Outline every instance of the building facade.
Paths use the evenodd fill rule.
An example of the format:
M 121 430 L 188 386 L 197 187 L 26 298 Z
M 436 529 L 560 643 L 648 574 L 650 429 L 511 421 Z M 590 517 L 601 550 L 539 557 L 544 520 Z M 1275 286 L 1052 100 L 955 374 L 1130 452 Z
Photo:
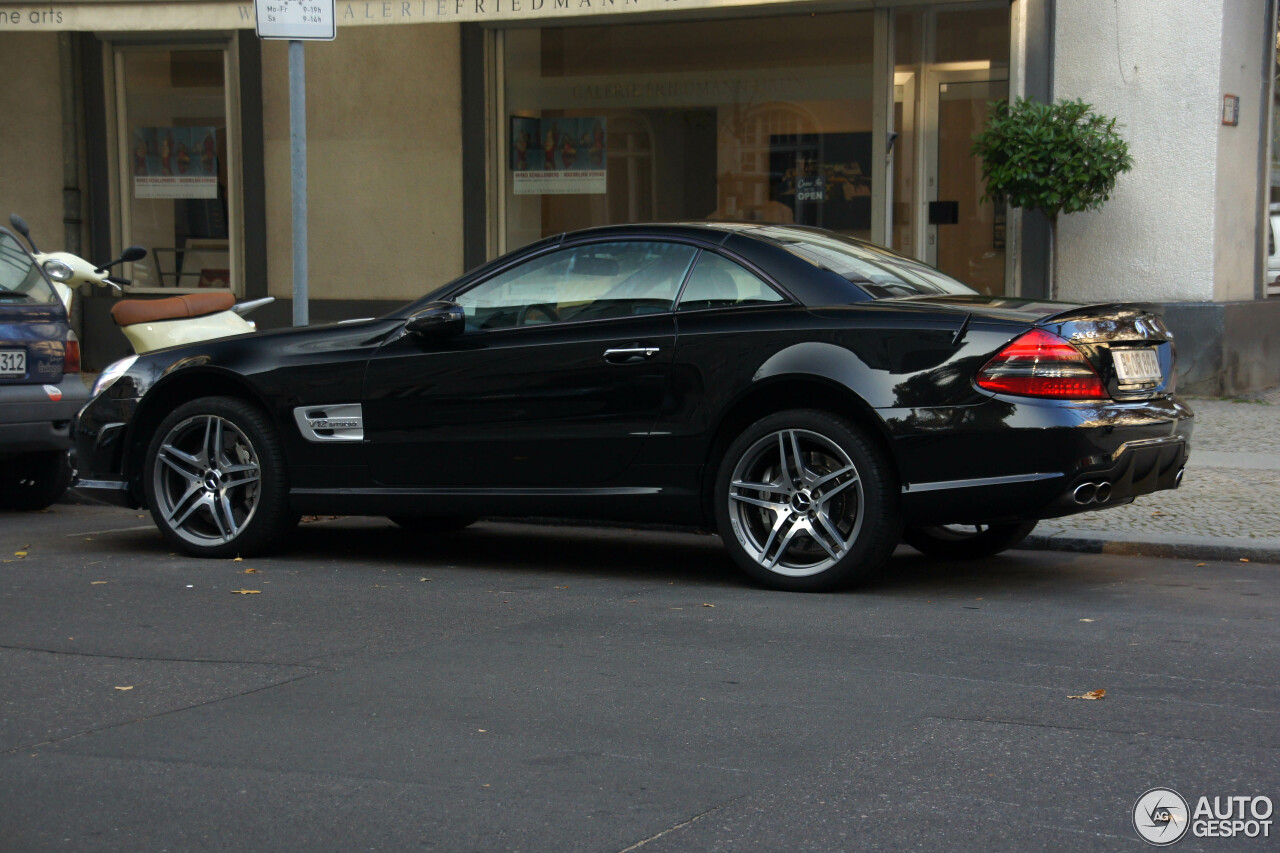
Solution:
M 313 321 L 372 315 L 393 308 L 497 254 L 565 229 L 659 219 L 740 219 L 817 225 L 876 241 L 935 265 L 987 293 L 1071 300 L 1160 302 L 1178 338 L 1184 392 L 1233 393 L 1280 384 L 1280 296 L 1268 293 L 1277 0 L 1010 0 L 941 2 L 742 0 L 337 0 L 337 39 L 306 44 L 310 314 Z M 91 2 L 0 5 L 0 199 L 28 219 L 39 242 L 103 259 L 137 243 L 151 254 L 128 272 L 139 296 L 226 287 L 245 298 L 276 296 L 259 324 L 288 324 L 292 291 L 287 45 L 256 38 L 253 2 Z M 993 99 L 1080 97 L 1120 121 L 1135 163 L 1104 210 L 1061 218 L 1054 260 L 1044 218 L 984 200 L 979 164 L 968 151 Z M 114 296 L 84 293 L 79 302 L 86 361 L 97 368 L 128 350 L 107 316 Z

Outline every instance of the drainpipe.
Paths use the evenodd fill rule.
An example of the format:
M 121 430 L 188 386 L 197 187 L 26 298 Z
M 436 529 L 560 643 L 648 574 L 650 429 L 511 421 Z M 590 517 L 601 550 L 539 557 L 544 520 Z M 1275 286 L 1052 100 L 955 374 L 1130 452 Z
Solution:
M 58 34 L 62 131 L 63 196 L 62 201 L 64 231 L 63 250 L 81 256 L 82 230 L 80 176 L 79 140 L 82 127 L 82 119 L 77 96 L 75 54 L 72 43 L 73 33 L 62 32 Z
M 70 253 L 82 256 L 82 194 L 80 188 L 80 172 L 79 143 L 83 123 L 79 100 L 78 73 L 78 35 L 62 31 L 58 36 L 63 175 L 62 203 L 64 232 L 62 249 Z M 83 311 L 82 299 L 74 299 L 71 304 L 69 320 L 72 329 L 83 342 L 84 336 Z

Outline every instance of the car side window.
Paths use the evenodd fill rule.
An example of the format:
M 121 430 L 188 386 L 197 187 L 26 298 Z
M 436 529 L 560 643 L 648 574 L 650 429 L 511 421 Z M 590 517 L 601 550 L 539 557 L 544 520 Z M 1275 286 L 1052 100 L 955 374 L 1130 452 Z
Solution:
M 676 295 L 698 251 L 694 247 L 677 243 L 649 241 L 625 241 L 610 243 L 597 243 L 560 250 L 536 257 L 479 284 L 457 297 L 456 302 L 464 308 L 467 330 L 491 330 L 543 324 L 633 316 L 671 311 Z
M 704 251 L 699 258 L 679 301 L 678 311 L 784 302 L 785 298 L 760 278 L 740 265 L 716 253 Z
M 5 231 L 0 231 L 0 302 L 49 303 L 56 301 L 57 296 L 47 283 L 39 269 L 14 236 Z

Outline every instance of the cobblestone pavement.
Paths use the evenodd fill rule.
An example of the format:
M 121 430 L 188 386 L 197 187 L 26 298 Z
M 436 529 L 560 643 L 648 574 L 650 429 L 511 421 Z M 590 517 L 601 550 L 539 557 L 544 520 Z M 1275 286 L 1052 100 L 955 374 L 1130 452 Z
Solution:
M 1280 540 L 1280 389 L 1241 400 L 1197 398 L 1187 400 L 1196 413 L 1190 461 L 1181 488 L 1145 496 L 1124 507 L 1042 523 L 1044 527 L 1059 526 L 1073 530 L 1148 536 L 1155 542 L 1164 537 L 1199 537 Z M 1219 454 L 1231 453 L 1227 468 Z

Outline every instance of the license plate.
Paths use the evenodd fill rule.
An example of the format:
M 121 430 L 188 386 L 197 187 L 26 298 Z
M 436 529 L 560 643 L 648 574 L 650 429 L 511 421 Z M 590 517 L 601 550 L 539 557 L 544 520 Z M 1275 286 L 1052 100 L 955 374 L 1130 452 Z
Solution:
M 1162 376 L 1155 350 L 1148 348 L 1140 349 L 1111 349 L 1113 361 L 1120 384 L 1137 384 L 1159 382 Z
M 26 350 L 0 350 L 0 376 L 26 376 Z

